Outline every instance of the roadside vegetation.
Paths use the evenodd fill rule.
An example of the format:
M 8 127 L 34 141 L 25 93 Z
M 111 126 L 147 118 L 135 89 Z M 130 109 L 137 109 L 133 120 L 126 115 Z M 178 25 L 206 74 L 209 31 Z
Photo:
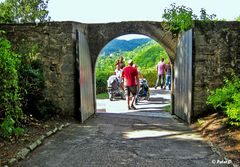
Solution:
M 50 116 L 49 109 L 51 109 L 51 102 L 46 101 L 43 97 L 44 82 L 42 64 L 38 56 L 38 46 L 31 43 L 26 43 L 19 41 L 18 45 L 13 48 L 11 43 L 6 39 L 4 31 L 0 30 L 0 106 L 0 137 L 7 139 L 17 138 L 24 133 L 24 124 L 33 116 L 40 119 Z M 40 0 L 35 1 L 29 0 L 6 0 L 0 3 L 0 23 L 12 23 L 45 22 L 51 20 L 48 16 L 47 5 L 48 1 Z
M 235 75 L 234 75 L 230 78 L 232 79 L 225 79 L 224 82 L 224 86 L 220 88 L 215 89 L 210 91 L 210 94 L 208 98 L 207 103 L 208 104 L 214 108 L 217 111 L 221 113 L 222 113 L 228 117 L 228 119 L 227 123 L 231 125 L 238 126 L 240 126 L 240 78 Z

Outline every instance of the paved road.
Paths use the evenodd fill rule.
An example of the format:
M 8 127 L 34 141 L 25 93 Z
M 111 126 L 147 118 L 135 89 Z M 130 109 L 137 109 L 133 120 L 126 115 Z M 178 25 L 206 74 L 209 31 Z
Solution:
M 15 166 L 20 167 L 119 167 L 206 167 L 227 166 L 227 164 L 223 164 L 222 158 L 212 151 L 210 147 L 206 144 L 198 133 L 194 132 L 185 124 L 179 120 L 173 119 L 171 115 L 163 111 L 164 106 L 168 104 L 170 100 L 170 95 L 168 91 L 152 90 L 150 101 L 143 101 L 137 106 L 138 110 L 127 111 L 126 101 L 122 100 L 118 100 L 110 102 L 109 100 L 97 100 L 98 112 L 95 117 L 91 118 L 84 124 L 73 123 L 68 127 L 47 139 L 44 144 L 31 153 L 29 157 Z

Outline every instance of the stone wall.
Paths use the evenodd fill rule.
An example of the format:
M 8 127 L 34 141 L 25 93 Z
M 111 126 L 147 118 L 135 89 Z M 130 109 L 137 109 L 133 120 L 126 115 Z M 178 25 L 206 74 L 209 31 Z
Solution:
M 240 22 L 218 22 L 206 23 L 196 22 L 194 29 L 193 64 L 193 116 L 197 117 L 202 114 L 208 110 L 206 103 L 206 101 L 208 94 L 208 90 L 210 90 L 222 86 L 223 84 L 224 77 L 229 77 L 233 72 L 238 75 L 240 75 Z
M 45 83 L 45 90 L 44 94 L 46 99 L 52 101 L 54 105 L 58 107 L 60 114 L 67 115 L 72 115 L 75 107 L 74 91 L 75 87 L 75 68 L 74 64 L 75 62 L 74 57 L 75 49 L 74 51 L 73 35 L 76 31 L 73 31 L 73 23 L 67 22 L 51 22 L 53 23 L 39 24 L 21 24 L 16 25 L 12 24 L 4 25 L 0 25 L 0 29 L 6 30 L 7 34 L 7 38 L 12 42 L 14 49 L 19 43 L 32 44 L 37 44 L 39 55 L 43 64 L 44 75 Z
M 75 22 L 52 22 L 41 24 L 0 24 L 0 29 L 6 30 L 8 39 L 13 43 L 13 48 L 17 48 L 16 46 L 20 43 L 38 44 L 39 50 L 39 55 L 44 65 L 45 88 L 45 97 L 56 105 L 60 110 L 60 114 L 65 115 L 74 115 L 76 110 L 78 112 L 80 104 L 79 94 L 78 73 L 77 69 L 78 67 L 76 49 L 76 31 L 82 32 L 86 37 L 89 44 L 92 61 L 92 68 L 94 68 L 97 57 L 100 51 L 105 44 L 114 38 L 129 33 L 138 33 L 147 35 L 164 45 L 169 54 L 175 52 L 176 39 L 173 39 L 168 32 L 164 32 L 160 24 L 156 22 L 129 22 L 101 24 L 83 24 Z M 195 119 L 207 110 L 206 100 L 208 95 L 208 89 L 216 88 L 222 85 L 224 76 L 229 76 L 233 72 L 240 74 L 240 22 L 214 22 L 206 24 L 196 22 L 194 27 L 193 42 L 193 101 L 193 111 L 192 115 Z M 93 84 L 95 90 L 95 77 L 93 69 Z M 174 56 L 171 56 L 172 60 L 174 60 Z

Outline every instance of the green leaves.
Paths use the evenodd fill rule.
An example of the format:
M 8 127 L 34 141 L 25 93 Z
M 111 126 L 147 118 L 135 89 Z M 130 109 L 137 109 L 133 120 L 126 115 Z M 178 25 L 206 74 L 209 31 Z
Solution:
M 236 19 L 236 21 L 239 21 L 240 23 L 240 14 Z
M 165 9 L 162 18 L 169 23 L 169 27 L 167 29 L 173 33 L 173 34 L 177 34 L 180 32 L 185 31 L 191 28 L 192 26 L 192 20 L 196 17 L 193 13 L 192 9 L 185 6 L 176 6 L 176 4 L 175 3 L 171 4 L 171 9 Z
M 42 65 L 37 56 L 37 47 L 32 44 L 26 43 L 19 43 L 18 48 L 22 55 L 21 56 L 11 51 L 11 46 L 10 42 L 1 36 L 0 39 L 0 116 L 1 120 L 0 125 L 1 136 L 8 138 L 12 136 L 17 136 L 23 133 L 23 129 L 18 127 L 22 121 L 24 116 L 23 112 L 37 116 L 46 117 L 56 112 L 56 107 L 54 110 L 50 110 L 51 104 L 46 102 L 43 97 L 44 81 L 43 74 Z
M 202 8 L 200 12 L 201 14 L 199 18 L 193 13 L 192 9 L 185 6 L 176 6 L 176 4 L 174 2 L 172 5 L 171 3 L 171 8 L 166 8 L 162 17 L 164 22 L 163 26 L 164 26 L 165 29 L 172 32 L 174 34 L 172 35 L 177 35 L 181 32 L 186 31 L 192 28 L 193 22 L 193 20 L 200 20 L 204 21 L 204 22 L 213 20 L 216 16 L 215 14 L 209 15 L 207 14 L 206 10 Z
M 19 82 L 18 77 L 18 70 L 21 61 L 20 60 L 20 56 L 10 51 L 10 49 L 11 45 L 10 45 L 9 41 L 8 41 L 2 37 L 0 37 L 0 88 L 0 99 L 1 103 L 0 104 L 0 110 L 6 110 L 5 115 L 7 115 L 11 113 L 14 113 L 17 106 L 21 106 L 20 101 L 19 91 L 18 82 Z M 20 115 L 15 115 L 16 119 L 17 118 L 21 117 L 21 112 Z
M 221 88 L 215 89 L 217 90 L 210 91 L 210 94 L 207 100 L 207 104 L 208 104 L 214 107 L 215 109 L 223 111 L 229 118 L 229 123 L 232 125 L 240 126 L 240 78 L 239 78 L 236 76 L 234 76 L 232 80 L 225 79 L 225 85 Z
M 0 117 L 4 118 L 3 124 L 2 122 L 0 130 L 3 136 L 8 138 L 13 134 L 15 134 L 15 126 L 23 116 L 23 113 L 21 109 L 21 104 L 20 100 L 21 100 L 19 83 L 18 72 L 19 67 L 21 62 L 20 57 L 20 56 L 14 53 L 10 50 L 11 46 L 9 41 L 8 41 L 2 37 L 0 37 L 0 103 L 0 108 L 1 114 L 0 112 Z
M 33 22 L 31 23 L 40 22 L 45 22 L 50 20 L 50 18 L 48 15 L 49 11 L 47 10 L 48 4 L 48 0 L 5 0 L 5 2 L 0 3 L 0 22 L 3 23 L 22 23 Z
M 4 138 L 8 138 L 8 139 L 13 135 L 15 135 L 17 137 L 23 134 L 24 130 L 23 129 L 19 127 L 15 128 L 15 123 L 16 123 L 12 117 L 11 116 L 7 116 L 4 121 L 1 125 L 0 128 L 1 126 L 1 134 Z

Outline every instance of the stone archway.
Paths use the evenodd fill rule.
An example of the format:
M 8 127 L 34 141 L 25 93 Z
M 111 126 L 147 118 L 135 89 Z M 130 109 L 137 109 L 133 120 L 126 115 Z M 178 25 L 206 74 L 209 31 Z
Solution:
M 120 36 L 128 34 L 140 34 L 148 36 L 153 39 L 157 42 L 162 46 L 163 46 L 173 63 L 176 55 L 177 38 L 173 38 L 172 34 L 168 31 L 164 30 L 161 22 L 145 22 L 141 21 L 139 22 L 122 22 L 118 23 L 96 24 L 89 24 L 88 27 L 88 36 L 91 58 L 92 56 L 92 62 L 93 66 L 95 65 L 97 58 L 97 57 L 101 50 L 108 42 L 117 37 Z
M 88 43 L 89 45 L 90 53 L 92 60 L 92 68 L 94 71 L 93 78 L 94 92 L 96 92 L 96 86 L 95 67 L 96 61 L 101 50 L 105 45 L 113 39 L 120 36 L 128 34 L 139 34 L 146 35 L 151 38 L 157 42 L 164 48 L 168 55 L 173 65 L 176 57 L 178 39 L 173 37 L 171 33 L 165 30 L 164 29 L 161 22 L 121 22 L 119 23 L 97 24 L 92 24 L 88 25 Z M 172 101 L 172 106 L 174 106 L 174 101 Z M 174 96 L 172 93 L 172 100 Z M 95 111 L 96 109 L 96 102 L 95 104 Z M 174 83 L 174 78 L 172 82 Z M 96 93 L 94 97 L 95 99 L 96 95 Z M 172 113 L 174 112 L 172 109 Z

